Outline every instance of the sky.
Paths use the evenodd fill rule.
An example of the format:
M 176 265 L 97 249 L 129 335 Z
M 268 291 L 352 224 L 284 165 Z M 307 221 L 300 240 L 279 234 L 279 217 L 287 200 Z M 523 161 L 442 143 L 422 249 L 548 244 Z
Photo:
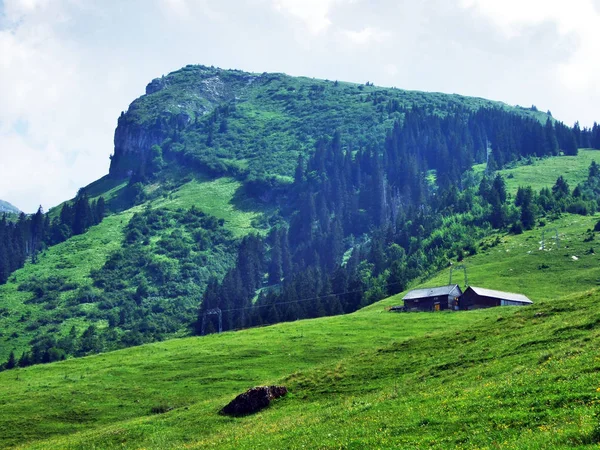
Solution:
M 408 89 L 477 96 L 551 111 L 554 117 L 571 125 L 577 120 L 587 127 L 600 118 L 600 0 L 396 0 L 0 0 L 0 198 L 29 213 L 41 206 L 46 210 L 75 195 L 78 189 L 107 174 L 117 119 L 134 99 L 143 94 L 150 80 L 192 63 L 257 72 L 277 72 L 334 80 L 342 80 Z

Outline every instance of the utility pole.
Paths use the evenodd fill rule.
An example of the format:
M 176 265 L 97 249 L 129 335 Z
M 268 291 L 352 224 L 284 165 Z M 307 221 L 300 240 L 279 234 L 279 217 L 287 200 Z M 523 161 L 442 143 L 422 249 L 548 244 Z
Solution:
M 560 244 L 559 233 L 558 228 L 554 228 L 549 230 L 555 232 L 555 236 L 554 238 L 557 245 L 557 248 L 560 248 Z M 545 231 L 547 230 L 542 230 L 541 250 L 545 250 Z
M 218 317 L 218 323 L 219 327 L 218 329 L 218 333 L 222 333 L 222 312 L 220 308 L 215 308 L 208 310 L 203 314 L 201 330 L 201 335 L 205 335 L 205 328 L 207 316 L 212 315 L 217 315 Z
M 465 286 L 468 286 L 467 269 L 467 267 L 466 266 L 461 264 L 462 265 L 452 266 L 450 269 L 449 285 L 452 285 L 452 280 L 453 270 L 456 269 L 463 269 L 464 274 L 464 278 Z

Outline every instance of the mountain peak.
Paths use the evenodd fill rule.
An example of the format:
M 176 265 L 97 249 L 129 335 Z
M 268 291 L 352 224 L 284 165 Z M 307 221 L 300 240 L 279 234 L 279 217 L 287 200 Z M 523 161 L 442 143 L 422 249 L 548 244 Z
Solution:
M 265 180 L 265 173 L 271 177 L 270 183 L 291 182 L 299 155 L 313 152 L 316 141 L 338 130 L 351 148 L 363 148 L 382 143 L 395 122 L 401 123 L 408 110 L 424 110 L 431 114 L 443 116 L 459 111 L 475 111 L 485 107 L 509 110 L 521 116 L 535 117 L 535 112 L 511 107 L 501 102 L 449 94 L 419 92 L 375 86 L 370 83 L 360 84 L 291 76 L 279 73 L 254 73 L 197 65 L 190 65 L 153 80 L 146 87 L 146 94 L 133 101 L 119 119 L 115 135 L 115 147 L 110 169 L 111 177 L 120 178 L 135 174 L 144 179 L 152 170 L 152 160 L 157 156 L 214 176 L 228 175 L 243 180 Z
M 7 213 L 15 214 L 19 214 L 21 211 L 16 207 L 10 203 L 6 201 L 2 200 L 0 200 L 0 214 Z

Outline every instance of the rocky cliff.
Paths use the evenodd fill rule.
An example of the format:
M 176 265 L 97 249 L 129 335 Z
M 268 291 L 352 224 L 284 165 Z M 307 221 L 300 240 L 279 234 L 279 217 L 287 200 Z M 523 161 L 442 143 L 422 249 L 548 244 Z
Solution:
M 177 138 L 177 134 L 193 123 L 212 112 L 220 105 L 239 99 L 246 87 L 259 77 L 241 71 L 225 70 L 203 66 L 187 66 L 183 69 L 153 80 L 146 86 L 146 94 L 135 100 L 119 118 L 114 138 L 114 153 L 111 159 L 110 174 L 116 177 L 123 177 L 137 171 L 147 161 L 150 150 L 154 145 L 160 145 L 168 138 Z

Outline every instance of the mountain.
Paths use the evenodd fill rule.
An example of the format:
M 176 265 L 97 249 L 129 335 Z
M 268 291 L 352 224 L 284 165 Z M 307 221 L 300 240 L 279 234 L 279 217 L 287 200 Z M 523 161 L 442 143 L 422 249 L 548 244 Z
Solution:
M 510 193 L 499 169 L 536 164 L 549 157 L 580 161 L 577 147 L 594 141 L 598 129 L 573 129 L 534 108 L 514 107 L 483 99 L 295 77 L 279 74 L 256 74 L 198 66 L 189 66 L 149 83 L 145 95 L 134 101 L 118 120 L 109 175 L 81 189 L 77 197 L 50 211 L 0 226 L 0 361 L 8 361 L 12 350 L 21 367 L 195 334 L 354 312 L 481 250 L 484 237 L 499 231 L 519 234 L 567 212 L 590 216 L 598 209 L 599 169 L 587 159 L 573 187 L 564 177 L 535 191 L 522 186 Z
M 0 201 L 0 214 L 4 213 L 19 214 L 21 211 L 17 208 L 8 202 L 1 200 Z
M 484 108 L 497 108 L 545 122 L 548 116 L 535 110 L 509 107 L 503 103 L 454 95 L 418 92 L 356 84 L 288 76 L 283 74 L 257 74 L 199 66 L 188 66 L 152 82 L 146 87 L 146 94 L 133 102 L 127 112 L 121 114 L 115 134 L 115 148 L 110 167 L 110 176 L 123 178 L 132 173 L 144 174 L 152 170 L 152 147 L 156 145 L 181 163 L 216 176 L 229 175 L 249 181 L 291 182 L 299 155 L 312 152 L 317 140 L 323 136 L 330 136 L 337 130 L 347 144 L 356 149 L 382 144 L 395 121 L 401 120 L 406 109 L 423 109 L 427 114 L 444 116 L 455 113 L 459 110 L 474 111 Z

